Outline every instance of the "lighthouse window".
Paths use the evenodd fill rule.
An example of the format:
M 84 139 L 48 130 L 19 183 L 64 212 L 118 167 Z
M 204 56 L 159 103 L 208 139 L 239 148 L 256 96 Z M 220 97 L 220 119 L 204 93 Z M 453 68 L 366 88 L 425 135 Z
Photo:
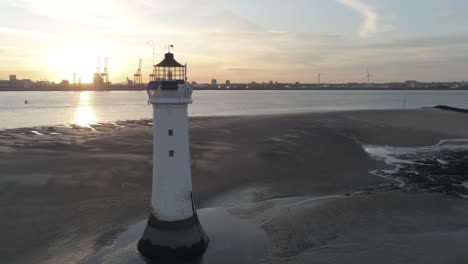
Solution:
M 174 134 L 173 130 L 171 128 L 169 131 L 168 129 L 168 134 L 169 136 L 173 136 Z
M 169 150 L 169 157 L 174 157 L 174 150 Z

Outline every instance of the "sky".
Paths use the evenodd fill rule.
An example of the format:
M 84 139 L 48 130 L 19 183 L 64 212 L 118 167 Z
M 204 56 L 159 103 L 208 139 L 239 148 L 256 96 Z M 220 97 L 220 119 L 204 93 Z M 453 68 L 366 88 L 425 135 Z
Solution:
M 155 63 L 159 62 L 166 51 L 165 46 L 174 44 L 173 52 L 179 62 L 188 64 L 188 80 L 205 83 L 216 77 L 220 83 L 227 79 L 233 82 L 269 81 L 315 83 L 320 71 L 322 82 L 336 83 L 345 82 L 360 82 L 366 74 L 366 67 L 374 77 L 373 82 L 388 82 L 409 80 L 428 81 L 455 81 L 468 80 L 468 1 L 460 0 L 226 0 L 99 0 L 60 1 L 56 0 L 0 0 L 0 79 L 7 79 L 9 74 L 16 74 L 19 79 L 46 80 L 58 82 L 63 79 L 72 80 L 75 72 L 85 82 L 90 82 L 97 67 L 97 57 L 108 58 L 110 80 L 114 83 L 125 82 L 126 77 L 132 78 L 138 67 L 139 58 L 143 60 L 144 82 L 148 81 L 153 61 L 153 50 L 148 40 L 155 43 Z

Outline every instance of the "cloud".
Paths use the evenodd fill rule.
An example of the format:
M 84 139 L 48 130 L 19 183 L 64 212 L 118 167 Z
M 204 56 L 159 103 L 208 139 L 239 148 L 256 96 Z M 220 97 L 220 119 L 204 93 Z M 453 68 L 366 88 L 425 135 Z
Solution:
M 96 1 L 92 0 L 70 1 L 44 0 L 40 1 L 30 0 L 9 0 L 10 4 L 16 7 L 25 9 L 34 14 L 68 22 L 73 22 L 78 24 L 108 26 L 119 26 L 125 23 L 139 23 L 141 17 L 146 14 L 148 3 L 142 0 L 134 0 L 130 5 L 127 1 L 119 0 L 108 0 Z
M 398 34 L 383 37 L 365 38 L 389 29 L 389 16 L 368 3 L 379 3 L 366 0 L 334 0 L 344 9 L 350 8 L 363 23 L 358 25 L 360 38 L 346 34 L 322 34 L 313 31 L 301 32 L 285 27 L 270 26 L 259 19 L 220 5 L 213 0 L 187 0 L 173 1 L 167 4 L 162 0 L 100 0 L 63 1 L 53 0 L 5 0 L 17 7 L 21 7 L 18 20 L 34 22 L 25 24 L 6 23 L 0 27 L 0 52 L 3 59 L 7 58 L 22 71 L 17 73 L 29 78 L 60 78 L 71 75 L 76 69 L 76 63 L 68 68 L 53 64 L 46 73 L 47 67 L 42 67 L 72 51 L 85 62 L 91 76 L 94 69 L 94 57 L 99 56 L 110 56 L 112 81 L 118 82 L 134 72 L 135 63 L 142 57 L 146 73 L 151 71 L 150 64 L 152 53 L 146 41 L 154 38 L 159 59 L 163 44 L 171 43 L 175 45 L 178 58 L 189 63 L 191 79 L 205 81 L 214 77 L 218 79 L 228 79 L 234 82 L 255 80 L 306 81 L 314 79 L 317 71 L 327 73 L 327 81 L 351 81 L 361 75 L 367 65 L 380 76 L 379 81 L 399 79 L 398 72 L 409 75 L 411 70 L 401 72 L 399 67 L 409 67 L 419 71 L 419 65 L 424 64 L 428 70 L 426 80 L 433 77 L 433 69 L 438 65 L 449 65 L 446 58 L 468 58 L 468 34 L 448 35 L 432 34 L 408 38 Z M 457 59 L 457 64 L 449 68 L 461 76 L 466 72 L 466 61 Z M 459 19 L 460 12 L 451 11 L 439 14 L 440 19 Z M 27 76 L 25 72 L 39 68 L 43 69 L 42 75 Z M 393 71 L 394 77 L 386 74 L 386 70 Z
M 22 29 L 16 28 L 0 27 L 0 35 L 11 35 L 23 37 L 47 39 L 58 40 L 64 37 L 60 36 L 46 32 L 29 30 Z
M 378 27 L 379 15 L 372 6 L 364 3 L 360 0 L 336 0 L 340 3 L 352 9 L 357 12 L 363 16 L 364 20 L 359 31 L 359 35 L 362 37 L 367 37 L 374 34 L 378 32 Z
M 372 43 L 366 46 L 366 47 L 375 49 L 386 50 L 402 49 L 425 48 L 442 48 L 444 47 L 448 48 L 456 46 L 465 46 L 468 41 L 468 34 L 458 34 L 456 35 L 449 35 L 429 36 L 411 37 L 395 39 L 384 41 L 386 42 Z
M 462 19 L 468 17 L 468 12 L 465 10 L 448 10 L 450 11 L 445 11 L 438 14 L 437 16 L 437 20 L 446 22 L 451 21 Z
M 232 66 L 234 67 L 229 67 L 222 69 L 225 71 L 242 72 L 254 70 L 256 69 L 246 67 Z
M 181 0 L 170 2 L 162 0 L 134 0 L 130 2 L 126 0 L 102 0 L 98 1 L 92 0 L 71 1 L 48 0 L 8 0 L 12 6 L 23 9 L 34 15 L 46 17 L 50 19 L 59 21 L 73 30 L 82 29 L 84 25 L 92 28 L 85 33 L 90 33 L 105 30 L 105 33 L 132 35 L 163 35 L 190 34 L 194 32 L 258 31 L 264 29 L 247 18 L 213 4 L 208 0 Z M 71 13 L 80 15 L 70 15 Z

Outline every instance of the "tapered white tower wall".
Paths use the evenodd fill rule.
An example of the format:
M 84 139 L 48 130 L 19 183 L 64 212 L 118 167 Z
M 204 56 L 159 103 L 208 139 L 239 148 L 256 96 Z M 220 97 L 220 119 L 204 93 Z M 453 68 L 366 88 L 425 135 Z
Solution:
M 177 221 L 193 217 L 191 172 L 190 167 L 189 138 L 188 131 L 187 103 L 160 103 L 153 104 L 154 115 L 153 171 L 152 194 L 151 204 L 152 214 L 158 219 L 164 221 Z M 190 87 L 181 87 L 184 90 Z
M 191 178 L 187 107 L 191 103 L 192 87 L 186 83 L 186 66 L 179 64 L 174 58 L 173 53 L 167 53 L 164 60 L 155 67 L 156 81 L 151 81 L 148 86 L 149 103 L 153 105 L 153 167 L 151 205 L 151 211 L 146 228 L 138 244 L 139 253 L 151 261 L 156 260 L 182 261 L 189 260 L 199 257 L 207 248 L 209 241 L 201 226 L 197 216 L 192 197 L 192 183 Z

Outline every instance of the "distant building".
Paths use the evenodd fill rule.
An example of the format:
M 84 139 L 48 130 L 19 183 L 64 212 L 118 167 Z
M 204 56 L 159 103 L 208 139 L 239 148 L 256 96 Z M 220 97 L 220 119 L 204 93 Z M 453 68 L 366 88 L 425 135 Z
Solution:
M 96 73 L 95 73 L 93 78 L 93 82 L 94 88 L 102 88 L 104 85 L 104 80 L 101 75 L 102 74 Z
M 32 87 L 34 83 L 29 79 L 18 80 L 16 75 L 10 75 L 9 78 L 9 80 L 0 80 L 0 88 L 16 88 L 23 89 L 23 88 L 27 89 L 32 88 Z
M 7 88 L 11 87 L 11 82 L 8 80 L 0 80 L 0 88 Z
M 212 87 L 216 87 L 217 85 L 217 80 L 216 79 L 212 79 L 211 81 L 211 85 Z
M 421 84 L 417 81 L 413 80 L 407 80 L 406 82 L 405 80 L 405 85 L 410 88 L 416 88 L 420 86 L 419 84 Z
M 40 80 L 36 82 L 36 86 L 39 87 L 47 87 L 51 85 L 51 83 L 47 80 Z
M 9 75 L 9 80 L 0 80 L 0 87 L 3 88 L 11 88 L 18 87 L 19 85 L 16 75 Z
M 68 80 L 62 80 L 59 85 L 62 87 L 66 88 L 70 86 L 70 84 Z
M 230 86 L 231 84 L 230 80 L 226 80 L 225 83 L 226 86 Z
M 18 82 L 20 82 L 20 86 L 23 88 L 27 89 L 32 88 L 33 84 L 33 82 L 29 79 L 24 79 L 20 81 Z

